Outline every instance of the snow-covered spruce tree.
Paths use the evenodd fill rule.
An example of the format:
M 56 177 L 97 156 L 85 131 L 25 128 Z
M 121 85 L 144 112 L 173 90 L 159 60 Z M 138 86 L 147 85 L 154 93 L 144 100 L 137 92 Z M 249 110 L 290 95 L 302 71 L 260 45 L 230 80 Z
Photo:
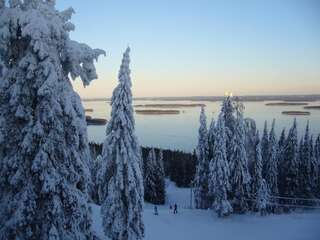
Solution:
M 160 189 L 159 192 L 160 192 L 162 196 L 162 201 L 161 199 L 160 203 L 164 204 L 166 199 L 166 188 L 165 179 L 166 175 L 164 165 L 164 161 L 163 152 L 160 148 L 158 158 L 158 169 L 160 177 L 159 185 Z
M 259 186 L 258 191 L 256 195 L 256 208 L 260 214 L 261 216 L 265 216 L 267 214 L 267 210 L 269 207 L 270 203 L 270 191 L 266 182 L 265 179 L 263 179 L 259 182 Z
M 270 194 L 273 196 L 277 196 L 279 195 L 278 184 L 278 144 L 275 133 L 275 120 L 273 120 L 272 126 L 270 131 L 268 143 L 269 147 L 269 157 L 267 158 L 266 167 L 266 174 L 265 179 L 270 190 Z M 272 211 L 273 211 L 277 210 L 275 206 L 271 206 Z M 276 199 L 275 201 L 274 199 L 274 203 L 277 203 Z
M 98 183 L 98 173 L 101 168 L 102 164 L 102 157 L 103 156 L 99 155 L 96 157 L 97 158 L 93 160 L 91 172 L 92 178 L 93 185 L 92 183 L 91 197 L 92 199 L 95 203 L 100 205 L 102 201 L 103 200 L 101 195 L 102 195 L 100 191 L 101 191 L 101 187 Z
M 320 198 L 320 134 L 315 141 L 314 152 L 315 164 L 318 166 L 316 171 L 318 171 L 318 176 L 315 180 L 316 187 L 315 192 L 317 197 Z
M 156 154 L 154 149 L 151 149 L 148 155 L 145 168 L 144 187 L 144 191 L 145 189 L 144 195 L 145 201 L 155 204 L 159 205 L 160 204 L 164 204 L 165 202 L 165 181 L 164 174 L 163 165 L 160 161 L 160 158 L 156 159 Z
M 262 164 L 261 147 L 261 143 L 259 137 L 259 131 L 257 134 L 257 140 L 255 144 L 255 157 L 253 163 L 252 173 L 251 190 L 251 196 L 257 196 L 258 191 L 260 187 L 262 179 Z M 253 210 L 256 210 L 256 206 L 254 205 L 252 206 Z
M 159 166 L 161 173 L 161 174 L 163 177 L 164 179 L 166 175 L 165 173 L 164 162 L 163 151 L 161 149 L 159 150 L 158 159 Z
M 262 154 L 263 172 L 263 177 L 267 176 L 266 175 L 266 167 L 269 159 L 269 150 L 270 150 L 269 146 L 269 142 L 268 127 L 267 121 L 265 121 L 263 133 L 261 141 L 261 150 Z
M 285 184 L 283 181 L 285 179 L 284 177 L 286 174 L 285 163 L 284 159 L 286 144 L 286 134 L 285 129 L 283 129 L 280 136 L 278 143 L 278 181 L 279 195 L 282 196 L 284 192 Z
M 7 2 L 2 0 L 0 4 L 0 57 L 1 61 L 0 88 L 0 221 L 0 239 L 71 239 L 94 239 L 95 235 L 91 228 L 91 218 L 88 203 L 88 183 L 90 179 L 90 174 L 88 166 L 90 160 L 84 111 L 79 97 L 73 90 L 69 76 L 74 79 L 79 77 L 85 86 L 97 77 L 94 62 L 103 51 L 96 49 L 92 49 L 86 45 L 73 41 L 69 37 L 69 32 L 74 30 L 74 26 L 70 21 L 73 12 L 71 8 L 61 12 L 55 9 L 55 1 L 33 0 L 12 0 Z
M 300 197 L 310 198 L 313 197 L 312 190 L 311 168 L 311 160 L 312 162 L 311 156 L 313 148 L 313 144 L 310 144 L 310 139 L 311 141 L 310 134 L 309 122 L 308 120 L 307 125 L 305 130 L 305 134 L 300 145 L 300 149 L 299 168 L 299 177 Z
M 285 147 L 286 137 L 286 132 L 284 128 L 281 132 L 280 137 L 278 143 L 279 149 L 281 149 Z
M 158 158 L 156 160 L 157 166 L 156 164 L 157 184 L 157 188 L 158 198 L 156 204 L 165 204 L 166 197 L 165 174 L 163 160 L 163 154 L 161 149 L 159 152 Z
M 239 213 L 243 213 L 247 211 L 249 207 L 247 199 L 250 197 L 250 174 L 248 168 L 248 162 L 245 147 L 245 136 L 243 112 L 243 105 L 239 102 L 236 110 L 237 115 L 236 122 L 235 133 L 232 140 L 233 151 L 231 155 L 230 163 L 231 175 L 231 191 L 230 195 L 233 201 L 232 202 L 234 211 Z
M 249 118 L 246 118 L 245 121 L 245 144 L 246 150 L 249 166 L 252 166 L 252 164 L 255 160 L 256 145 L 257 139 L 257 130 L 256 123 L 253 119 Z
M 231 205 L 228 200 L 227 195 L 228 191 L 230 188 L 229 179 L 230 173 L 229 168 L 229 164 L 226 157 L 226 136 L 225 131 L 224 118 L 223 113 L 220 113 L 215 132 L 216 132 L 216 143 L 213 149 L 213 157 L 210 163 L 209 170 L 210 168 L 209 179 L 209 191 L 214 200 L 213 207 L 217 213 L 219 217 L 227 216 L 231 214 L 233 210 Z
M 216 123 L 215 122 L 213 118 L 212 120 L 209 127 L 208 134 L 208 155 L 209 165 L 214 156 L 214 148 L 216 139 L 215 132 Z M 209 193 L 207 197 L 208 201 L 208 206 L 211 206 L 213 202 L 213 199 L 211 195 Z M 208 180 L 209 182 L 209 179 Z
M 213 118 L 212 120 L 209 127 L 208 134 L 208 158 L 210 161 L 213 157 L 213 150 L 215 142 L 215 122 Z
M 314 136 L 311 136 L 310 141 L 310 160 L 310 172 L 309 177 L 310 181 L 311 193 L 312 193 L 311 197 L 313 198 L 317 197 L 317 189 L 319 186 L 318 187 L 319 171 L 319 164 L 316 157 L 314 144 L 313 137 Z
M 144 238 L 144 226 L 142 217 L 143 205 L 143 180 L 141 172 L 142 165 L 141 162 L 141 153 L 138 141 L 135 135 L 135 124 L 133 112 L 131 86 L 130 71 L 129 67 L 130 59 L 129 55 L 130 47 L 124 53 L 118 77 L 120 82 L 113 92 L 111 103 L 112 108 L 111 117 L 107 125 L 106 134 L 106 138 L 104 143 L 102 156 L 103 164 L 101 170 L 100 177 L 104 175 L 106 178 L 105 182 L 108 183 L 108 187 L 106 197 L 102 205 L 101 212 L 103 220 L 103 226 L 105 234 L 112 240 L 139 240 Z M 111 171 L 111 176 L 109 176 L 109 171 Z
M 148 154 L 147 161 L 145 162 L 144 169 L 144 197 L 145 201 L 152 203 L 157 200 L 156 183 L 156 178 L 155 174 L 156 168 L 156 156 L 155 151 L 152 147 L 150 150 Z
M 206 118 L 205 111 L 204 107 L 202 107 L 200 117 L 200 125 L 198 133 L 198 144 L 196 149 L 197 159 L 197 165 L 195 177 L 193 184 L 194 190 L 195 207 L 198 209 L 206 209 L 209 207 L 208 194 L 208 170 L 209 166 L 208 151 L 208 135 Z
M 303 143 L 304 143 L 303 141 L 304 137 L 301 137 L 298 145 L 298 157 L 297 159 L 299 167 L 297 168 L 299 169 L 298 174 L 298 179 L 299 191 L 297 195 L 301 197 L 302 195 L 302 182 L 305 181 L 301 179 L 303 175 L 302 173 L 303 151 Z
M 293 124 L 293 125 L 290 130 L 287 137 L 285 150 L 284 157 L 284 164 L 286 171 L 281 181 L 283 181 L 285 186 L 284 187 L 284 193 L 283 191 L 284 196 L 292 198 L 297 197 L 299 192 L 299 183 L 298 179 L 299 175 L 299 169 L 298 154 L 299 148 L 298 150 L 297 123 L 295 118 Z M 289 203 L 295 203 L 294 199 L 285 202 Z
M 318 163 L 320 163 L 320 135 L 318 135 L 318 137 L 316 139 L 314 148 L 315 150 L 314 149 L 315 153 L 315 158 L 316 158 Z
M 226 144 L 227 158 L 230 164 L 231 153 L 232 155 L 233 150 L 232 141 L 235 131 L 236 126 L 235 107 L 234 101 L 232 96 L 226 96 L 223 101 L 222 104 L 221 112 L 223 113 L 225 122 L 226 140 Z

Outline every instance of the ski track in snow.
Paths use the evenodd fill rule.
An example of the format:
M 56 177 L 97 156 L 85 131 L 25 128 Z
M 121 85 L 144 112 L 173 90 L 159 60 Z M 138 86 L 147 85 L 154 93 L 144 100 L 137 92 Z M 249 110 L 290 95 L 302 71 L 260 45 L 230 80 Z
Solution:
M 190 196 L 190 189 L 184 188 L 177 188 L 171 183 L 167 182 L 167 205 L 158 207 L 159 215 L 155 216 L 153 213 L 153 205 L 146 203 L 144 209 L 144 218 L 146 231 L 145 240 L 246 240 L 320 240 L 320 211 L 311 211 L 296 213 L 277 215 L 269 215 L 265 217 L 261 217 L 255 214 L 239 215 L 234 214 L 227 218 L 219 219 L 212 210 L 201 210 L 179 209 L 178 215 L 173 215 L 169 208 L 169 204 L 177 203 L 179 207 L 189 202 Z M 100 207 L 95 205 L 91 205 L 93 213 L 93 226 L 98 235 L 103 239 L 105 239 L 102 228 L 102 220 L 100 216 Z

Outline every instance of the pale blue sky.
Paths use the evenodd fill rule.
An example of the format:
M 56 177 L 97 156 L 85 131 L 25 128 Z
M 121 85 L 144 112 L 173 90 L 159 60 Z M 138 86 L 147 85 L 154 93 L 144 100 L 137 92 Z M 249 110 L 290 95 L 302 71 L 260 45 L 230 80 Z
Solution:
M 90 87 L 83 89 L 79 81 L 74 86 L 82 97 L 109 97 L 116 83 L 122 53 L 129 43 L 132 50 L 131 56 L 132 62 L 131 66 L 135 97 L 156 96 L 178 96 L 223 95 L 225 91 L 232 91 L 238 95 L 316 93 L 320 93 L 320 0 L 224 0 L 219 1 L 209 0 L 143 0 L 112 1 L 106 0 L 57 0 L 58 8 L 63 9 L 72 6 L 76 12 L 72 21 L 77 27 L 71 38 L 106 50 L 107 57 L 101 58 L 97 66 L 99 77 Z

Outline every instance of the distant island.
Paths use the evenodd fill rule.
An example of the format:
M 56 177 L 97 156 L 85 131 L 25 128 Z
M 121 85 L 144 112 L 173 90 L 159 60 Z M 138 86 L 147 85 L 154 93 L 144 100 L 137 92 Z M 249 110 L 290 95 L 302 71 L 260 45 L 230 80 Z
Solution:
M 313 109 L 320 110 L 320 106 L 308 106 L 304 107 L 304 109 Z
M 311 113 L 306 111 L 283 111 L 282 114 L 287 115 L 291 115 L 295 116 L 302 115 L 311 115 Z
M 204 107 L 207 105 L 203 104 L 144 104 L 142 105 L 136 105 L 133 107 L 138 108 L 175 108 L 192 107 Z
M 104 125 L 102 126 L 106 125 L 107 121 L 106 119 L 98 118 L 93 118 L 90 116 L 86 116 L 86 121 L 88 126 L 91 125 L 95 125 L 97 126 Z
M 151 110 L 138 110 L 134 111 L 138 114 L 147 115 L 169 115 L 180 114 L 180 111 L 178 110 L 162 110 L 155 109 Z
M 264 105 L 269 106 L 304 106 L 308 105 L 308 103 L 302 102 L 293 102 L 287 101 L 289 102 L 281 102 L 267 103 Z

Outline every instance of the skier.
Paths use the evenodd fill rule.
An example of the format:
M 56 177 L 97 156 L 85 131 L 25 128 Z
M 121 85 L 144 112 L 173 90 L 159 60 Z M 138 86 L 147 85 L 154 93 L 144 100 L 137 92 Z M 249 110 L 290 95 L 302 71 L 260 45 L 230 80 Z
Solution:
M 154 207 L 154 215 L 158 215 L 158 210 L 156 204 Z
M 174 205 L 174 212 L 172 213 L 177 214 L 178 212 L 177 207 L 178 209 L 176 202 Z

